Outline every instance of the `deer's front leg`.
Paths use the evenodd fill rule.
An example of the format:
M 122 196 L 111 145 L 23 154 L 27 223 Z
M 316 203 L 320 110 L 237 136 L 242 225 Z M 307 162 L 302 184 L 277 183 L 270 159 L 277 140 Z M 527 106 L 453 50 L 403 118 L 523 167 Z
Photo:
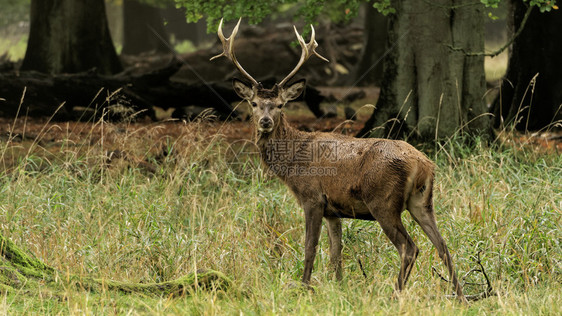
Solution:
M 328 233 L 330 245 L 330 261 L 332 269 L 334 269 L 336 280 L 340 281 L 342 278 L 342 260 L 341 256 L 342 248 L 342 226 L 341 219 L 336 217 L 326 218 L 327 223 Z
M 321 229 L 321 225 L 323 216 L 323 211 L 321 207 L 317 205 L 309 205 L 305 206 L 304 205 L 306 229 L 305 242 L 305 254 L 304 271 L 302 279 L 302 283 L 309 284 L 310 282 L 312 270 Z

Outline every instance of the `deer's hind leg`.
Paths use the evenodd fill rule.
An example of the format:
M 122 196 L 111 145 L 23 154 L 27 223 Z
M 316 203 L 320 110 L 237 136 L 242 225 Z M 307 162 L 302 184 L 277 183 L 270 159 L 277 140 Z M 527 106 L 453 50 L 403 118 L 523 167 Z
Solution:
M 393 199 L 389 199 L 385 201 L 379 200 L 372 201 L 367 205 L 371 213 L 379 223 L 384 232 L 399 252 L 401 262 L 396 289 L 401 291 L 406 283 L 418 254 L 419 250 L 407 232 L 401 220 L 401 213 L 403 209 L 403 198 L 397 196 Z
M 399 217 L 392 222 L 384 221 L 379 222 L 384 232 L 397 249 L 399 253 L 401 261 L 400 271 L 398 277 L 397 286 L 396 284 L 397 290 L 401 291 L 407 281 L 419 251 L 417 247 L 405 229 Z
M 421 227 L 432 243 L 438 251 L 440 257 L 447 268 L 454 287 L 458 297 L 461 301 L 465 301 L 465 296 L 464 298 L 462 287 L 458 281 L 456 273 L 454 269 L 452 260 L 446 244 L 438 229 L 434 213 L 431 190 L 428 192 L 418 192 L 413 194 L 408 202 L 408 209 L 413 218 Z

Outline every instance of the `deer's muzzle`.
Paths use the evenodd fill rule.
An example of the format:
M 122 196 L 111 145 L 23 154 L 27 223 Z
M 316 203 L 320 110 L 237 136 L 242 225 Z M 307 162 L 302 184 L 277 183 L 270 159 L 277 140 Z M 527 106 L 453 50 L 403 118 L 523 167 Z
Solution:
M 261 118 L 258 123 L 259 125 L 259 130 L 262 132 L 271 132 L 273 129 L 273 120 L 269 117 L 266 116 Z

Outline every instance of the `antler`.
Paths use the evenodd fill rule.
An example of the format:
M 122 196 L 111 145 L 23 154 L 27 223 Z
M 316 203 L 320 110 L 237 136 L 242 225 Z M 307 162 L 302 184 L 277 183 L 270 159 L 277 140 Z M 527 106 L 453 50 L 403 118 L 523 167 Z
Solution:
M 238 31 L 239 26 L 241 21 L 241 17 L 233 30 L 231 35 L 229 38 L 225 38 L 223 33 L 222 28 L 223 19 L 221 19 L 218 29 L 218 36 L 222 43 L 223 47 L 223 52 L 220 54 L 210 58 L 211 61 L 219 57 L 224 56 L 228 58 L 236 67 L 240 73 L 244 75 L 247 79 L 251 81 L 252 85 L 258 86 L 259 84 L 252 76 L 247 73 L 237 60 L 234 53 L 234 39 Z
M 298 32 L 295 25 L 294 29 L 298 40 L 302 48 L 301 57 L 296 67 L 292 70 L 290 74 L 285 77 L 278 85 L 282 87 L 297 73 L 300 68 L 307 60 L 311 55 L 315 55 L 324 61 L 329 62 L 329 60 L 322 56 L 314 50 L 318 47 L 318 43 L 315 40 L 315 31 L 312 25 L 311 26 L 312 31 L 311 36 L 309 43 L 306 43 L 303 38 Z

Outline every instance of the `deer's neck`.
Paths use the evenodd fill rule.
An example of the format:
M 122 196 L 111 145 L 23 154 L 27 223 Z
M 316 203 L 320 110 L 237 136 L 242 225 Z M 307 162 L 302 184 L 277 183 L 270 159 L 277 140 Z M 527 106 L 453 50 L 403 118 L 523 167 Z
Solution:
M 289 125 L 283 112 L 282 114 L 276 128 L 270 133 L 260 133 L 256 128 L 255 135 L 255 142 L 260 152 L 263 161 L 266 165 L 270 166 L 274 164 L 282 163 L 275 158 L 275 154 L 272 157 L 272 153 L 276 153 L 283 154 L 279 151 L 286 149 L 289 156 L 292 156 L 293 152 L 291 149 L 295 140 L 297 140 L 305 138 L 305 132 L 300 131 Z M 282 162 L 284 164 L 291 164 L 292 159 L 289 159 Z

